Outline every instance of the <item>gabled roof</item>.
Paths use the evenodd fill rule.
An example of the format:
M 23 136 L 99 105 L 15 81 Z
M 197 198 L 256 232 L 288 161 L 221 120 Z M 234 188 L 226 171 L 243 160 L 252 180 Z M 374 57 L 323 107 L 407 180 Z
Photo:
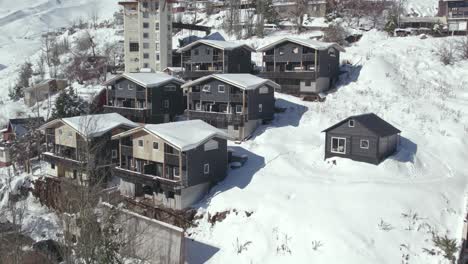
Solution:
M 270 80 L 261 78 L 250 74 L 212 74 L 187 83 L 182 86 L 184 88 L 193 86 L 203 82 L 212 78 L 219 80 L 226 83 L 237 87 L 243 90 L 254 90 L 266 84 L 278 89 L 280 88 L 280 85 Z
M 226 133 L 200 120 L 192 120 L 188 121 L 184 121 L 160 124 L 148 124 L 144 126 L 121 133 L 112 137 L 114 139 L 125 137 L 138 132 L 143 131 L 161 138 L 171 145 L 182 151 L 187 151 L 195 148 L 201 145 L 213 137 L 217 137 L 227 139 Z
M 110 85 L 121 79 L 126 79 L 136 83 L 146 88 L 150 88 L 157 87 L 164 85 L 171 82 L 176 82 L 180 84 L 184 84 L 184 81 L 172 76 L 165 73 L 157 72 L 159 73 L 125 73 L 121 75 L 115 77 L 107 81 L 102 85 Z
M 226 41 L 218 40 L 214 40 L 202 39 L 194 42 L 188 45 L 178 49 L 177 52 L 181 53 L 182 52 L 189 50 L 193 47 L 199 44 L 204 44 L 218 49 L 225 50 L 231 50 L 243 47 L 252 52 L 256 51 L 251 47 L 249 45 L 235 42 Z
M 279 40 L 257 49 L 257 52 L 263 52 L 271 49 L 278 45 L 283 43 L 286 42 L 290 42 L 295 43 L 300 45 L 318 50 L 326 50 L 333 47 L 334 48 L 342 52 L 345 52 L 345 49 L 343 47 L 336 43 L 323 42 L 311 39 L 305 39 L 290 37 L 286 37 Z
M 368 113 L 366 114 L 358 115 L 349 117 L 346 119 L 322 131 L 323 132 L 327 132 L 341 125 L 351 119 L 355 120 L 363 126 L 376 134 L 377 136 L 384 137 L 396 134 L 401 133 L 401 131 L 390 124 L 373 113 Z
M 57 124 L 62 123 L 69 126 L 85 138 L 89 138 L 98 137 L 120 126 L 126 126 L 131 128 L 135 128 L 139 126 L 139 125 L 116 113 L 110 113 L 106 114 L 102 114 L 79 116 L 67 118 L 57 119 L 47 123 L 40 127 L 39 129 L 44 130 Z

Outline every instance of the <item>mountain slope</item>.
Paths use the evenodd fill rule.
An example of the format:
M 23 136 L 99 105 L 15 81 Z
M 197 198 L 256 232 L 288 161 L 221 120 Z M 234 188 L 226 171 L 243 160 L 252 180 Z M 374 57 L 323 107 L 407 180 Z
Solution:
M 442 66 L 432 51 L 441 39 L 389 38 L 379 32 L 369 32 L 354 46 L 348 49 L 342 58 L 351 62 L 347 73 L 342 76 L 342 86 L 323 103 L 308 103 L 287 95 L 277 94 L 278 106 L 288 108 L 284 114 L 278 114 L 273 123 L 260 129 L 254 138 L 240 145 L 231 145 L 234 150 L 249 157 L 245 167 L 231 171 L 226 180 L 218 185 L 199 206 L 199 214 L 203 217 L 195 228 L 188 230 L 193 239 L 212 246 L 211 254 L 199 255 L 197 244 L 190 244 L 190 258 L 211 263 L 398 263 L 408 256 L 410 263 L 440 263 L 441 257 L 425 254 L 422 248 L 432 248 L 430 230 L 457 239 L 461 236 L 468 171 L 464 166 L 468 152 L 467 132 L 465 126 L 468 122 L 468 95 L 459 84 L 468 81 L 466 74 L 468 63 L 464 62 L 453 66 Z M 398 153 L 378 166 L 369 165 L 344 159 L 336 159 L 336 165 L 323 160 L 324 150 L 324 136 L 320 131 L 348 116 L 373 111 L 402 130 L 402 143 Z M 207 217 L 231 209 L 224 221 L 211 224 Z M 444 85 L 450 92 L 439 86 Z

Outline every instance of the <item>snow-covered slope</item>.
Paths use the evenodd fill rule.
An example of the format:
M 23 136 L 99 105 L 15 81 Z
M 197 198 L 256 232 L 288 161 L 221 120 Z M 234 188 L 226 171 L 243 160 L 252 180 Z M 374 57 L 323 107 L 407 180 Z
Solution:
M 261 128 L 253 139 L 239 145 L 231 145 L 234 150 L 250 157 L 244 168 L 230 171 L 226 180 L 218 185 L 200 205 L 199 213 L 204 215 L 198 226 L 188 231 L 194 239 L 208 245 L 204 247 L 210 253 L 200 254 L 200 244 L 190 244 L 190 259 L 210 263 L 410 263 L 440 263 L 441 257 L 425 254 L 422 248 L 432 248 L 430 230 L 458 239 L 461 235 L 468 170 L 465 165 L 468 155 L 468 94 L 463 85 L 468 82 L 468 63 L 464 62 L 451 66 L 442 66 L 432 51 L 443 39 L 391 38 L 379 32 L 370 32 L 355 46 L 349 48 L 342 58 L 352 63 L 344 77 L 342 85 L 335 93 L 329 95 L 325 103 L 306 103 L 294 97 L 277 94 L 277 105 L 288 108 L 284 114 L 278 114 L 272 124 Z M 324 150 L 324 136 L 320 131 L 348 116 L 373 111 L 403 131 L 401 150 L 379 166 L 375 166 L 338 158 L 336 165 L 323 160 Z M 207 221 L 208 215 L 233 209 L 224 221 L 212 224 Z M 407 255 L 409 262 L 401 262 Z M 245 212 L 254 212 L 249 217 Z
M 437 13 L 438 4 L 438 0 L 407 0 L 406 6 L 409 13 L 413 13 L 417 14 L 421 16 L 435 16 Z

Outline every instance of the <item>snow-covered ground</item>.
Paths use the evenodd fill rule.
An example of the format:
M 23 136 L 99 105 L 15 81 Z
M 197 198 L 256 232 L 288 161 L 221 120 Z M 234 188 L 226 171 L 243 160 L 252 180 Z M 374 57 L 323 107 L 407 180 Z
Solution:
M 438 4 L 438 0 L 407 0 L 406 3 L 407 12 L 417 14 L 420 16 L 435 16 L 437 13 Z
M 328 96 L 325 103 L 308 103 L 287 95 L 276 94 L 278 106 L 287 108 L 286 113 L 278 114 L 272 124 L 261 128 L 254 138 L 240 145 L 232 145 L 233 149 L 250 157 L 244 168 L 231 170 L 226 180 L 215 187 L 207 198 L 199 204 L 199 213 L 204 215 L 198 226 L 189 230 L 192 238 L 207 245 L 208 254 L 201 254 L 193 249 L 188 257 L 201 262 L 215 263 L 400 263 L 408 256 L 408 263 L 441 263 L 441 257 L 427 255 L 422 248 L 432 248 L 430 230 L 457 239 L 461 237 L 468 170 L 465 164 L 468 157 L 468 94 L 466 90 L 468 62 L 460 62 L 452 66 L 443 66 L 432 51 L 445 39 L 389 38 L 382 33 L 370 32 L 344 54 L 342 59 L 350 61 L 349 73 L 343 75 L 341 88 Z M 324 136 L 321 131 L 347 116 L 373 111 L 402 130 L 402 142 L 399 152 L 378 166 L 338 158 L 336 166 L 324 160 Z M 208 214 L 236 209 L 223 221 L 212 225 L 207 220 Z M 193 243 L 189 248 L 198 249 Z M 245 212 L 254 212 L 248 217 Z M 238 251 L 245 244 L 245 249 Z

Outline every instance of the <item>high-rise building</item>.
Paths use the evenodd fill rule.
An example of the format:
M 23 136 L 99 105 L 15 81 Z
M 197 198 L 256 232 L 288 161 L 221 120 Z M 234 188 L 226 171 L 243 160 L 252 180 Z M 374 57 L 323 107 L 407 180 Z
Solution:
M 155 72 L 160 71 L 172 65 L 172 9 L 170 0 L 130 0 L 118 2 L 124 9 L 124 28 L 125 62 L 125 72 Z

